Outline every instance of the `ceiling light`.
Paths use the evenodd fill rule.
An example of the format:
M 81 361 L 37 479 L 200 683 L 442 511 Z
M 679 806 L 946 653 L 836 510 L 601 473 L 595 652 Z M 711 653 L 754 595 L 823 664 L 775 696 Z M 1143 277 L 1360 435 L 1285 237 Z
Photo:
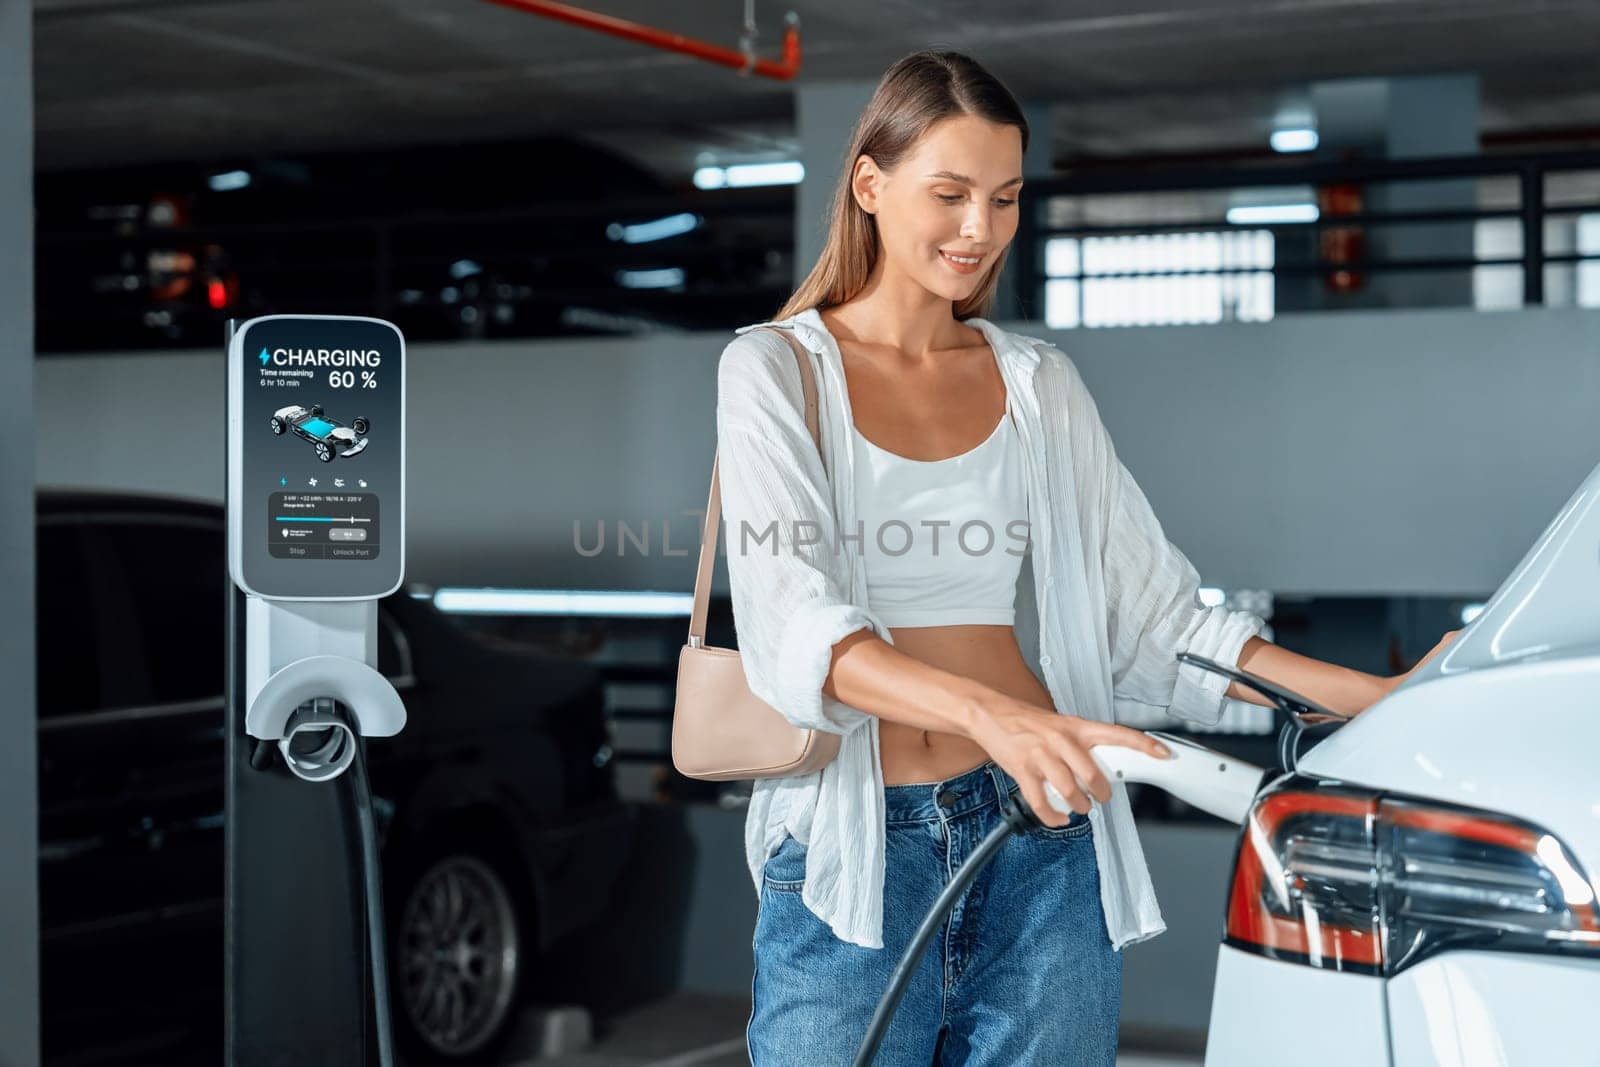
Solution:
M 251 179 L 249 172 L 242 170 L 235 170 L 212 175 L 208 180 L 209 188 L 214 191 L 231 191 L 241 189 L 250 185 Z
M 683 285 L 685 278 L 684 271 L 680 268 L 660 268 L 662 269 L 622 270 L 616 272 L 615 279 L 618 285 L 624 288 L 642 289 L 668 288 Z
M 691 232 L 699 226 L 702 220 L 697 214 L 684 212 L 648 222 L 629 225 L 614 222 L 607 227 L 607 236 L 612 240 L 632 244 L 652 242 Z
M 1315 150 L 1320 142 L 1316 129 L 1301 127 L 1299 128 L 1284 128 L 1273 131 L 1270 138 L 1271 147 L 1277 152 L 1284 153 L 1305 152 Z
M 471 588 L 443 588 L 435 591 L 432 598 L 436 608 L 443 612 L 473 614 L 583 616 L 629 616 L 640 617 L 687 616 L 693 609 L 693 595 L 689 593 L 610 591 L 606 590 L 558 590 Z
M 694 183 L 697 188 L 706 189 L 765 186 L 800 183 L 804 176 L 804 166 L 798 161 L 783 161 L 771 163 L 737 164 L 724 167 L 699 167 L 694 173 Z
M 1265 225 L 1315 222 L 1319 217 L 1319 209 L 1314 203 L 1243 206 L 1229 208 L 1226 215 L 1227 222 L 1236 225 Z

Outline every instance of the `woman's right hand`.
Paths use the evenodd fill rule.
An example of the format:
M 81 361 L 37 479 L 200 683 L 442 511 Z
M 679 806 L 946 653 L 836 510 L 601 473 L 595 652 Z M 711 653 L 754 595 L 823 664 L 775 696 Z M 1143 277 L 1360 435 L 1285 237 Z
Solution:
M 969 734 L 1019 784 L 1023 797 L 1039 821 L 1051 827 L 1063 827 L 1071 818 L 1049 804 L 1044 787 L 1049 781 L 1075 812 L 1086 815 L 1090 808 L 1090 798 L 1105 804 L 1111 797 L 1111 785 L 1088 752 L 1095 745 L 1117 745 L 1139 750 L 1159 759 L 1168 757 L 1169 750 L 1155 739 L 1136 729 L 1058 713 L 994 691 L 981 698 Z

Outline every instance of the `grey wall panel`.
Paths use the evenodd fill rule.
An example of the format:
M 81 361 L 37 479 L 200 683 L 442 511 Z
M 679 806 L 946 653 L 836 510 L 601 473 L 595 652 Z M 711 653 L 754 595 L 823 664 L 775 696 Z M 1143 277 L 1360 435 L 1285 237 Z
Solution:
M 1184 549 L 1210 584 L 1310 593 L 1470 594 L 1495 589 L 1600 457 L 1600 313 L 1569 309 L 1487 313 L 1441 310 L 1289 315 L 1262 325 L 1094 331 L 1060 341 L 1080 366 L 1118 448 L 1175 543 Z
M 1118 448 L 1171 537 L 1211 584 L 1307 593 L 1476 594 L 1493 590 L 1600 456 L 1600 311 L 1538 309 L 1491 313 L 1439 310 L 1295 314 L 1262 324 L 1055 332 L 1027 323 L 1016 328 L 1055 339 L 1079 366 Z M 412 346 L 410 578 L 435 583 L 688 590 L 692 586 L 698 510 L 704 506 L 714 448 L 715 367 L 728 334 Z M 209 352 L 52 358 L 39 364 L 39 475 L 41 482 L 137 487 L 221 499 L 220 441 L 175 442 L 162 412 L 205 409 L 222 398 L 222 358 Z M 603 524 L 606 551 L 587 559 L 574 547 L 574 520 L 590 546 Z M 648 554 L 616 537 L 619 522 L 651 537 Z
M 1125 949 L 1121 1019 L 1125 1040 L 1133 1031 L 1154 1037 L 1161 1031 L 1176 1031 L 1167 1037 L 1199 1036 L 1208 1028 L 1218 949 L 1222 938 L 1238 829 L 1215 819 L 1191 824 L 1142 820 L 1137 826 L 1166 930 L 1157 937 Z

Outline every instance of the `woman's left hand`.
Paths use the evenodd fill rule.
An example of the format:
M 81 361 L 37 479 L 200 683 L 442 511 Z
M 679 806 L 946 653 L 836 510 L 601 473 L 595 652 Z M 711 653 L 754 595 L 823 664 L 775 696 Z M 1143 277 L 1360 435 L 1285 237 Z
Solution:
M 1463 630 L 1458 629 L 1447 632 L 1436 645 L 1406 672 L 1383 679 L 1385 696 L 1410 678 L 1440 652 L 1448 646 Z

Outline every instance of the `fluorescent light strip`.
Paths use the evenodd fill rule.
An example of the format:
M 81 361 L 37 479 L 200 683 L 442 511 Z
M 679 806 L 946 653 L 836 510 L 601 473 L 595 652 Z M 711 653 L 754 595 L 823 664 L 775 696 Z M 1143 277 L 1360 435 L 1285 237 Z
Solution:
M 730 187 L 760 186 L 798 183 L 804 178 L 804 166 L 798 161 L 786 161 L 777 163 L 732 165 L 726 168 L 727 182 Z
M 1227 210 L 1227 223 L 1238 225 L 1264 225 L 1315 222 L 1319 217 L 1319 208 L 1314 204 L 1290 204 L 1234 207 Z
M 694 173 L 693 182 L 698 189 L 711 189 L 796 184 L 804 178 L 804 165 L 798 161 L 783 161 L 774 163 L 738 164 L 722 167 L 712 166 L 698 168 Z
M 618 285 L 624 288 L 643 289 L 669 288 L 683 285 L 685 280 L 684 271 L 680 268 L 664 268 L 649 270 L 621 270 L 616 273 L 615 278 Z
M 685 212 L 648 222 L 628 225 L 613 223 L 607 227 L 607 237 L 630 244 L 653 242 L 690 232 L 697 228 L 701 221 L 697 214 Z
M 1270 138 L 1271 147 L 1277 152 L 1286 153 L 1305 152 L 1315 150 L 1320 142 L 1316 130 L 1308 128 L 1286 128 L 1273 131 Z
M 515 615 L 666 617 L 690 615 L 693 605 L 693 593 L 641 592 L 591 590 L 551 590 L 476 588 L 442 588 L 433 593 L 433 603 L 438 610 L 449 613 Z
M 214 191 L 232 191 L 248 187 L 252 181 L 250 173 L 241 169 L 212 175 L 208 180 L 209 187 Z

